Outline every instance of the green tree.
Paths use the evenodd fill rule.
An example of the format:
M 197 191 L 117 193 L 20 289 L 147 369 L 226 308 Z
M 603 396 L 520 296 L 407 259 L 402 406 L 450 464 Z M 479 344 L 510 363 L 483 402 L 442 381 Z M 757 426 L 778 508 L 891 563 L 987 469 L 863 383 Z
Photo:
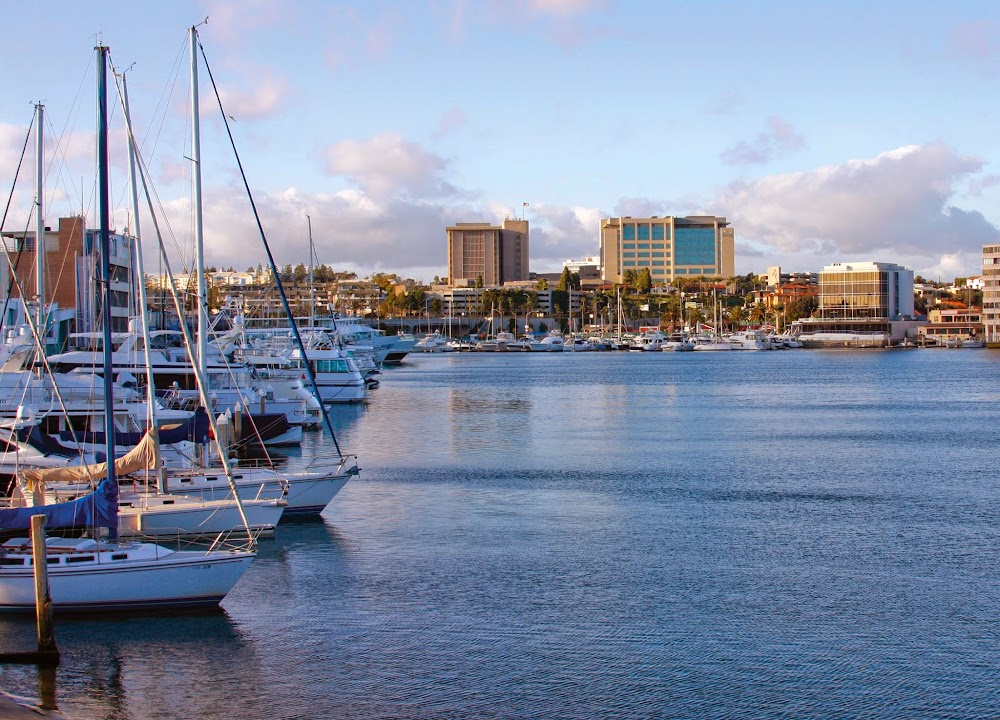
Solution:
M 401 280 L 398 275 L 378 272 L 371 275 L 369 279 L 384 292 L 388 292 L 392 290 L 394 286 L 400 284 Z
M 563 320 L 567 317 L 569 310 L 569 294 L 567 290 L 556 289 L 552 291 L 551 296 L 553 311 L 561 329 L 563 326 Z
M 785 316 L 788 321 L 793 321 L 798 319 L 811 317 L 818 308 L 818 301 L 816 296 L 803 296 L 789 301 L 786 306 Z
M 735 330 L 744 325 L 745 325 L 748 319 L 748 314 L 744 306 L 739 305 L 731 308 L 728 310 L 729 319 Z
M 666 298 L 661 305 L 662 311 L 661 321 L 669 325 L 672 330 L 677 329 L 682 316 L 680 298 L 676 296 L 672 295 Z
M 766 305 L 762 302 L 755 302 L 750 310 L 750 319 L 753 324 L 758 327 L 764 324 L 768 316 L 769 311 Z
M 701 307 L 694 307 L 696 308 L 689 309 L 686 315 L 687 324 L 690 329 L 696 332 L 699 330 L 701 324 L 705 323 L 705 314 Z
M 641 294 L 648 294 L 652 287 L 652 279 L 649 267 L 643 267 L 637 275 L 635 282 L 637 291 Z
M 568 268 L 563 268 L 557 287 L 557 289 L 561 291 L 566 291 L 572 287 L 571 274 Z

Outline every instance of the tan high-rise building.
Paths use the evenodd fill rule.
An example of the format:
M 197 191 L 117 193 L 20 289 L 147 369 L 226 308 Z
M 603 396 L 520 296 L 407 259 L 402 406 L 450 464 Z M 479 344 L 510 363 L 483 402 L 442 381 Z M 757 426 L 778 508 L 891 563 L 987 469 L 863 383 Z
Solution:
M 525 281 L 529 279 L 528 261 L 529 253 L 529 225 L 527 220 L 505 219 L 499 227 L 486 223 L 460 223 L 447 227 L 448 251 L 448 277 L 451 286 L 471 286 L 481 277 L 484 286 L 499 286 L 508 281 Z
M 625 271 L 648 268 L 654 283 L 669 282 L 678 277 L 694 276 L 729 277 L 735 275 L 734 250 L 734 230 L 724 217 L 706 216 L 678 217 L 669 216 L 659 217 L 654 216 L 646 218 L 625 217 L 602 219 L 600 229 L 600 248 L 602 277 L 605 282 L 622 283 Z

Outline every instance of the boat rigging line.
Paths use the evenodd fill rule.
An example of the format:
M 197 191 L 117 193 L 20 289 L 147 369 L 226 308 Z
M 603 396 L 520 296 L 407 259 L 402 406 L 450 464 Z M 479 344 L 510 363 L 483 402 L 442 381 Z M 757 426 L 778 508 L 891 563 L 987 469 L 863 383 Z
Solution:
M 198 362 L 193 362 L 192 367 L 201 401 L 205 409 L 210 428 L 223 469 L 237 506 L 238 510 L 253 544 L 255 544 L 248 520 L 233 475 L 227 449 L 222 446 L 222 440 L 207 392 L 207 381 Z M 160 260 L 165 270 L 173 301 L 178 318 L 184 318 L 185 314 L 177 291 L 173 273 L 169 261 L 150 193 L 148 179 L 148 167 L 141 157 L 130 122 L 127 118 L 125 124 L 128 141 L 134 151 L 145 196 L 149 210 L 160 253 Z M 186 322 L 179 323 L 187 354 L 193 359 L 196 346 Z
M 306 349 L 289 302 L 264 230 L 249 185 L 231 130 L 229 119 L 226 113 L 203 46 L 198 39 L 197 43 L 204 61 L 222 117 L 247 194 L 265 251 L 275 279 L 277 289 L 290 323 L 296 344 L 302 354 L 303 362 L 313 392 L 320 401 L 320 405 L 326 427 L 329 431 L 338 455 L 342 460 L 343 456 L 329 414 L 321 396 L 313 368 L 308 360 Z M 196 27 L 192 28 L 195 38 L 198 38 Z
M 26 150 L 31 136 L 31 132 L 37 113 L 33 113 L 29 124 L 21 154 L 11 187 L 2 220 L 0 220 L 0 238 L 2 238 L 2 231 L 9 213 L 21 168 L 26 154 Z M 6 318 L 11 296 L 11 291 L 16 282 L 16 272 L 19 265 L 24 246 L 23 242 L 18 248 L 15 261 L 11 266 L 11 277 L 9 281 L 4 302 L 2 318 Z M 4 253 L 10 263 L 9 256 L 5 242 L 0 239 L 3 244 Z M 18 291 L 23 301 L 23 295 L 19 286 Z M 26 227 L 30 220 L 30 216 L 26 221 Z

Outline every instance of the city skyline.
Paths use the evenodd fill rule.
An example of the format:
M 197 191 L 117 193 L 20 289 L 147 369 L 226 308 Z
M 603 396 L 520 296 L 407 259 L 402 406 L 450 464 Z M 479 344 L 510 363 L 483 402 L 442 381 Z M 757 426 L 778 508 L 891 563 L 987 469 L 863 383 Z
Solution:
M 981 275 L 983 245 L 1000 241 L 1000 193 L 991 81 L 1000 67 L 1000 9 L 986 2 L 807 4 L 772 1 L 755 4 L 549 0 L 428 3 L 182 2 L 161 6 L 119 2 L 14 4 L 4 9 L 12 32 L 8 51 L 21 60 L 0 70 L 8 95 L 0 121 L 0 169 L 11 184 L 36 100 L 46 105 L 46 225 L 79 210 L 94 218 L 87 166 L 93 165 L 92 47 L 98 40 L 110 46 L 115 67 L 128 70 L 131 109 L 156 186 L 185 264 L 190 256 L 186 27 L 209 18 L 199 32 L 277 262 L 295 264 L 308 258 L 307 213 L 311 219 L 318 261 L 365 276 L 380 270 L 425 280 L 447 273 L 447 226 L 524 217 L 531 224 L 531 271 L 558 272 L 565 260 L 597 255 L 601 217 L 710 214 L 727 217 L 736 233 L 736 273 L 761 272 L 768 266 L 810 271 L 835 261 L 868 260 L 900 263 L 929 278 Z M 202 65 L 206 263 L 243 269 L 264 257 Z M 34 191 L 30 146 L 4 230 L 24 229 Z M 128 221 L 123 174 L 113 189 L 117 229 Z M 112 160 L 123 173 L 124 142 Z

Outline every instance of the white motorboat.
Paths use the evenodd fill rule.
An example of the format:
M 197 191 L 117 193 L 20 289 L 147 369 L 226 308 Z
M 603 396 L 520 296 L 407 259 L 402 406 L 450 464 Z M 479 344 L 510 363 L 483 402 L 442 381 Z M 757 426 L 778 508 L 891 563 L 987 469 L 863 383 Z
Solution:
M 529 334 L 525 334 L 514 340 L 507 342 L 507 350 L 511 352 L 530 352 L 531 348 L 531 343 L 534 342 L 534 337 Z
M 733 345 L 724 339 L 714 336 L 698 336 L 692 339 L 694 351 L 731 351 L 735 349 Z
M 260 382 L 246 366 L 232 366 L 216 348 L 206 361 L 204 369 L 210 393 L 216 403 L 213 411 L 219 412 L 240 406 L 260 413 L 284 414 L 290 425 L 317 425 L 321 419 L 321 414 L 310 393 L 299 384 L 277 385 L 275 380 Z M 143 337 L 131 332 L 113 335 L 112 365 L 114 376 L 144 377 L 149 373 L 157 390 L 169 393 L 164 403 L 181 410 L 200 403 L 196 385 L 194 364 L 189 359 L 181 332 L 169 330 L 150 331 L 149 370 L 147 368 Z M 49 357 L 49 362 L 55 373 L 84 373 L 98 375 L 102 372 L 103 356 L 103 338 L 94 333 L 79 333 L 71 336 L 70 341 L 76 349 Z
M 306 350 L 306 357 L 312 370 L 322 403 L 354 403 L 364 401 L 367 397 L 367 385 L 354 359 L 336 347 L 311 347 Z M 296 348 L 289 353 L 290 371 L 305 376 L 305 363 L 300 350 Z
M 371 327 L 360 318 L 336 315 L 332 318 L 338 341 L 348 345 L 359 345 L 370 346 L 385 353 L 379 362 L 392 365 L 399 364 L 417 343 L 415 338 L 407 334 L 387 335 L 382 331 Z
M 561 333 L 557 330 L 553 330 L 539 340 L 531 342 L 529 346 L 532 352 L 561 352 L 564 348 L 564 339 Z
M 734 350 L 769 350 L 773 348 L 764 333 L 759 330 L 742 330 L 730 334 L 723 339 L 727 341 L 732 345 Z
M 589 339 L 577 337 L 564 342 L 563 351 L 566 352 L 580 352 L 595 351 L 596 347 L 591 343 Z
M 452 352 L 454 349 L 447 338 L 444 337 L 437 331 L 418 340 L 413 347 L 414 352 L 434 353 L 441 352 Z
M 803 348 L 803 343 L 798 340 L 795 336 L 787 333 L 780 333 L 770 337 L 771 342 L 773 347 L 777 347 L 791 349 Z
M 663 343 L 667 340 L 667 336 L 659 330 L 644 331 L 631 342 L 629 350 L 650 351 L 660 351 Z
M 660 350 L 665 352 L 684 351 L 694 351 L 694 345 L 688 337 L 682 333 L 671 333 L 661 344 Z
M 512 333 L 505 331 L 499 331 L 494 337 L 486 339 L 476 343 L 475 350 L 483 352 L 506 352 L 510 350 L 509 346 L 518 342 L 516 336 Z M 519 345 L 517 349 L 522 349 Z

